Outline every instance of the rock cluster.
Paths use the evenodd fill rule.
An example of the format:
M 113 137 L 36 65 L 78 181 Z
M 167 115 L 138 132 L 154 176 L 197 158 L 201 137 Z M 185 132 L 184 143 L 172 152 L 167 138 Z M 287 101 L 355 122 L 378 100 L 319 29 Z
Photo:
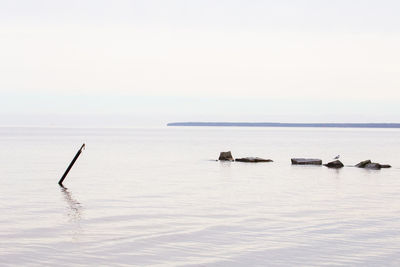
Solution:
M 218 160 L 223 161 L 228 161 L 247 162 L 251 163 L 266 162 L 273 162 L 273 160 L 256 157 L 233 158 L 231 151 L 221 152 Z M 383 164 L 371 162 L 371 160 L 365 160 L 355 165 L 355 167 L 361 168 L 378 170 L 382 168 L 391 168 L 391 166 L 387 164 Z M 292 158 L 290 162 L 294 165 L 322 165 L 322 159 L 302 158 Z M 344 164 L 339 160 L 334 160 L 323 165 L 329 168 L 333 168 L 338 169 L 344 167 Z
M 378 170 L 382 168 L 391 168 L 391 166 L 387 164 L 374 163 L 369 160 L 365 160 L 355 165 L 355 167 L 361 168 L 370 169 Z

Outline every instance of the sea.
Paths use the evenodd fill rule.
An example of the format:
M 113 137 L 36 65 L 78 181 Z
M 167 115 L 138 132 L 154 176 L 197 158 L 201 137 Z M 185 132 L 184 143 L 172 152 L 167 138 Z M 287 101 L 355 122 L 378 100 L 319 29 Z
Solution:
M 0 266 L 400 266 L 400 129 L 205 127 L 165 127 L 154 128 L 46 128 L 0 127 Z M 291 158 L 320 158 L 326 164 L 338 155 L 346 167 L 334 170 L 323 166 L 305 166 L 291 165 Z M 268 163 L 216 162 L 221 151 L 231 151 L 234 157 L 260 157 L 274 160 Z M 370 170 L 353 167 L 357 163 L 366 159 L 393 166 L 388 169 Z M 58 186 L 58 181 L 83 143 L 86 147 L 64 181 L 64 187 Z

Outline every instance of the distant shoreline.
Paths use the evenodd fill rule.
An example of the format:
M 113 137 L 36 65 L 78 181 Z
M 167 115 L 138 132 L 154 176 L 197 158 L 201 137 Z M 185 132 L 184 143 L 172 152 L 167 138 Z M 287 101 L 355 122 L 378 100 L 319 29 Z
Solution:
M 166 124 L 169 126 L 191 126 L 198 127 L 196 126 L 215 127 L 305 127 L 328 128 L 400 128 L 400 123 L 287 123 L 265 122 L 174 122 Z

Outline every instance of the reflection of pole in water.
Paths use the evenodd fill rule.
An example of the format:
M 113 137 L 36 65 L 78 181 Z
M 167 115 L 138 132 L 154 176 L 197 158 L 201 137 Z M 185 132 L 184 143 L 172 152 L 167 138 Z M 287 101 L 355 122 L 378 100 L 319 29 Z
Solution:
M 72 221 L 80 220 L 81 216 L 81 208 L 82 208 L 80 203 L 72 197 L 71 193 L 69 192 L 67 188 L 63 187 L 62 187 L 61 191 L 63 192 L 64 198 L 68 204 L 69 212 L 70 210 L 69 217 L 74 220 Z
M 63 192 L 63 196 L 68 205 L 68 211 L 67 215 L 69 218 L 71 223 L 73 223 L 73 228 L 74 226 L 73 233 L 73 239 L 77 240 L 79 237 L 82 231 L 80 223 L 82 215 L 82 206 L 77 200 L 73 198 L 71 193 L 68 190 L 68 189 L 62 186 L 61 189 L 62 194 Z

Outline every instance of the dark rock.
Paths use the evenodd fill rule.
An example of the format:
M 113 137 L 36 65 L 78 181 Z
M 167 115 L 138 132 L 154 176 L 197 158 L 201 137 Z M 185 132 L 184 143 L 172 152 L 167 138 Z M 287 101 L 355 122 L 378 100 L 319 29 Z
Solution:
M 323 165 L 327 167 L 330 168 L 340 168 L 344 167 L 343 163 L 341 161 L 337 160 L 330 162 L 326 164 Z
M 364 161 L 363 161 L 355 165 L 355 167 L 362 168 L 364 168 L 366 165 L 371 163 L 371 160 L 366 160 Z
M 381 169 L 381 165 L 378 163 L 369 163 L 367 164 L 366 164 L 364 168 L 367 169 L 372 169 L 377 170 Z
M 231 151 L 227 151 L 229 152 L 221 152 L 219 158 L 219 160 L 224 161 L 232 161 L 234 160 L 232 156 Z
M 378 170 L 382 168 L 391 168 L 391 165 L 386 164 L 382 164 L 376 163 L 371 162 L 371 160 L 366 160 L 361 162 L 354 166 L 361 168 L 372 169 Z
M 246 157 L 244 158 L 239 158 L 235 159 L 235 161 L 242 162 L 251 162 L 255 163 L 260 162 L 273 162 L 273 161 L 269 159 L 265 159 L 256 157 Z
M 381 168 L 391 168 L 391 165 L 385 164 L 381 164 Z
M 293 165 L 322 165 L 322 160 L 318 159 L 313 159 L 297 158 L 292 158 L 291 161 Z

